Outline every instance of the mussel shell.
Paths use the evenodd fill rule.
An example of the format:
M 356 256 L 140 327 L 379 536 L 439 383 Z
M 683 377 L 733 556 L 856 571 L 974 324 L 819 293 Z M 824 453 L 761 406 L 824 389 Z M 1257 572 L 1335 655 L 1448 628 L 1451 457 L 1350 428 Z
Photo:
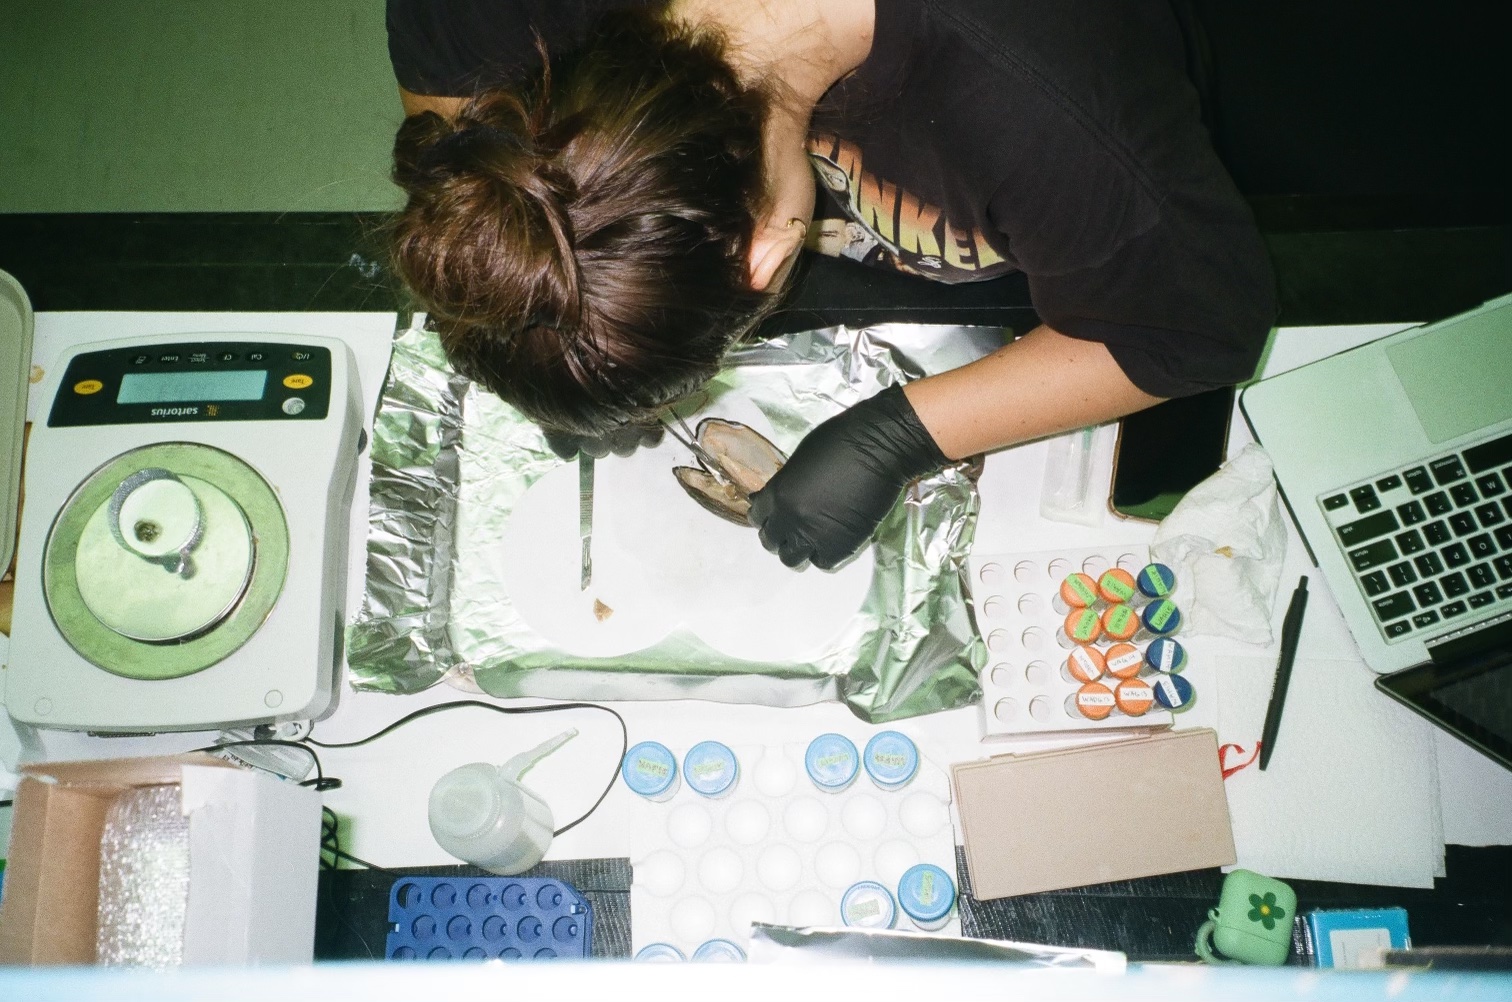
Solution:
M 707 510 L 724 519 L 738 525 L 749 527 L 749 501 L 725 482 L 719 480 L 701 468 L 678 466 L 672 471 L 685 492 Z
M 698 444 L 720 464 L 721 472 L 748 494 L 761 490 L 775 473 L 783 466 L 787 457 L 759 432 L 741 423 L 718 418 L 706 418 L 700 422 L 697 431 Z

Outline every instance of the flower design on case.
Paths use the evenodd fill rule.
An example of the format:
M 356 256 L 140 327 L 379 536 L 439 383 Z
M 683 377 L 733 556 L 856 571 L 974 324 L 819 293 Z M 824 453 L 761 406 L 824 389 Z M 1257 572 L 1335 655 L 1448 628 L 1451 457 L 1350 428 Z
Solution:
M 1261 923 L 1268 931 L 1274 929 L 1276 922 L 1286 917 L 1286 910 L 1277 904 L 1275 894 L 1268 891 L 1263 897 L 1255 894 L 1249 895 L 1249 901 L 1252 907 L 1248 914 L 1249 921 Z

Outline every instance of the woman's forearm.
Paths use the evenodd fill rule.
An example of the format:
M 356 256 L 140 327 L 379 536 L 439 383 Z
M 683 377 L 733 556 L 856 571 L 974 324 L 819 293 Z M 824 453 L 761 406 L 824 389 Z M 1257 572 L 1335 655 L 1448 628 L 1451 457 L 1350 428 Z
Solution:
M 966 366 L 908 384 L 904 390 L 919 418 L 945 456 L 956 459 L 1114 419 L 1161 402 L 1133 385 L 1102 343 L 1069 337 L 1042 325 L 1002 349 Z

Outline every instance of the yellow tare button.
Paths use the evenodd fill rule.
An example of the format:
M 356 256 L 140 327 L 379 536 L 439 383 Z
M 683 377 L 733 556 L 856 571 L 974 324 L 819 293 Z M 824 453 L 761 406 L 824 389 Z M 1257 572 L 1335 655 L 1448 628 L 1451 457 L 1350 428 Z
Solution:
M 73 388 L 75 393 L 81 395 L 90 395 L 98 392 L 103 389 L 103 383 L 98 380 L 91 379 L 81 381 L 75 384 Z
M 298 390 L 310 387 L 314 381 L 312 377 L 304 374 L 292 374 L 285 377 L 282 382 L 286 388 Z

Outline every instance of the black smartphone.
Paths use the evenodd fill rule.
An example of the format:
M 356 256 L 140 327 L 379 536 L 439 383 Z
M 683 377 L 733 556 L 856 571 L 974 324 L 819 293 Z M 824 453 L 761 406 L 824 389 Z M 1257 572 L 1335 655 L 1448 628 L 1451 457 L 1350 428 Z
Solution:
M 1235 391 L 1231 386 L 1168 401 L 1121 419 L 1115 451 L 1110 507 L 1119 517 L 1156 521 L 1163 520 L 1190 489 L 1216 471 L 1225 459 Z

